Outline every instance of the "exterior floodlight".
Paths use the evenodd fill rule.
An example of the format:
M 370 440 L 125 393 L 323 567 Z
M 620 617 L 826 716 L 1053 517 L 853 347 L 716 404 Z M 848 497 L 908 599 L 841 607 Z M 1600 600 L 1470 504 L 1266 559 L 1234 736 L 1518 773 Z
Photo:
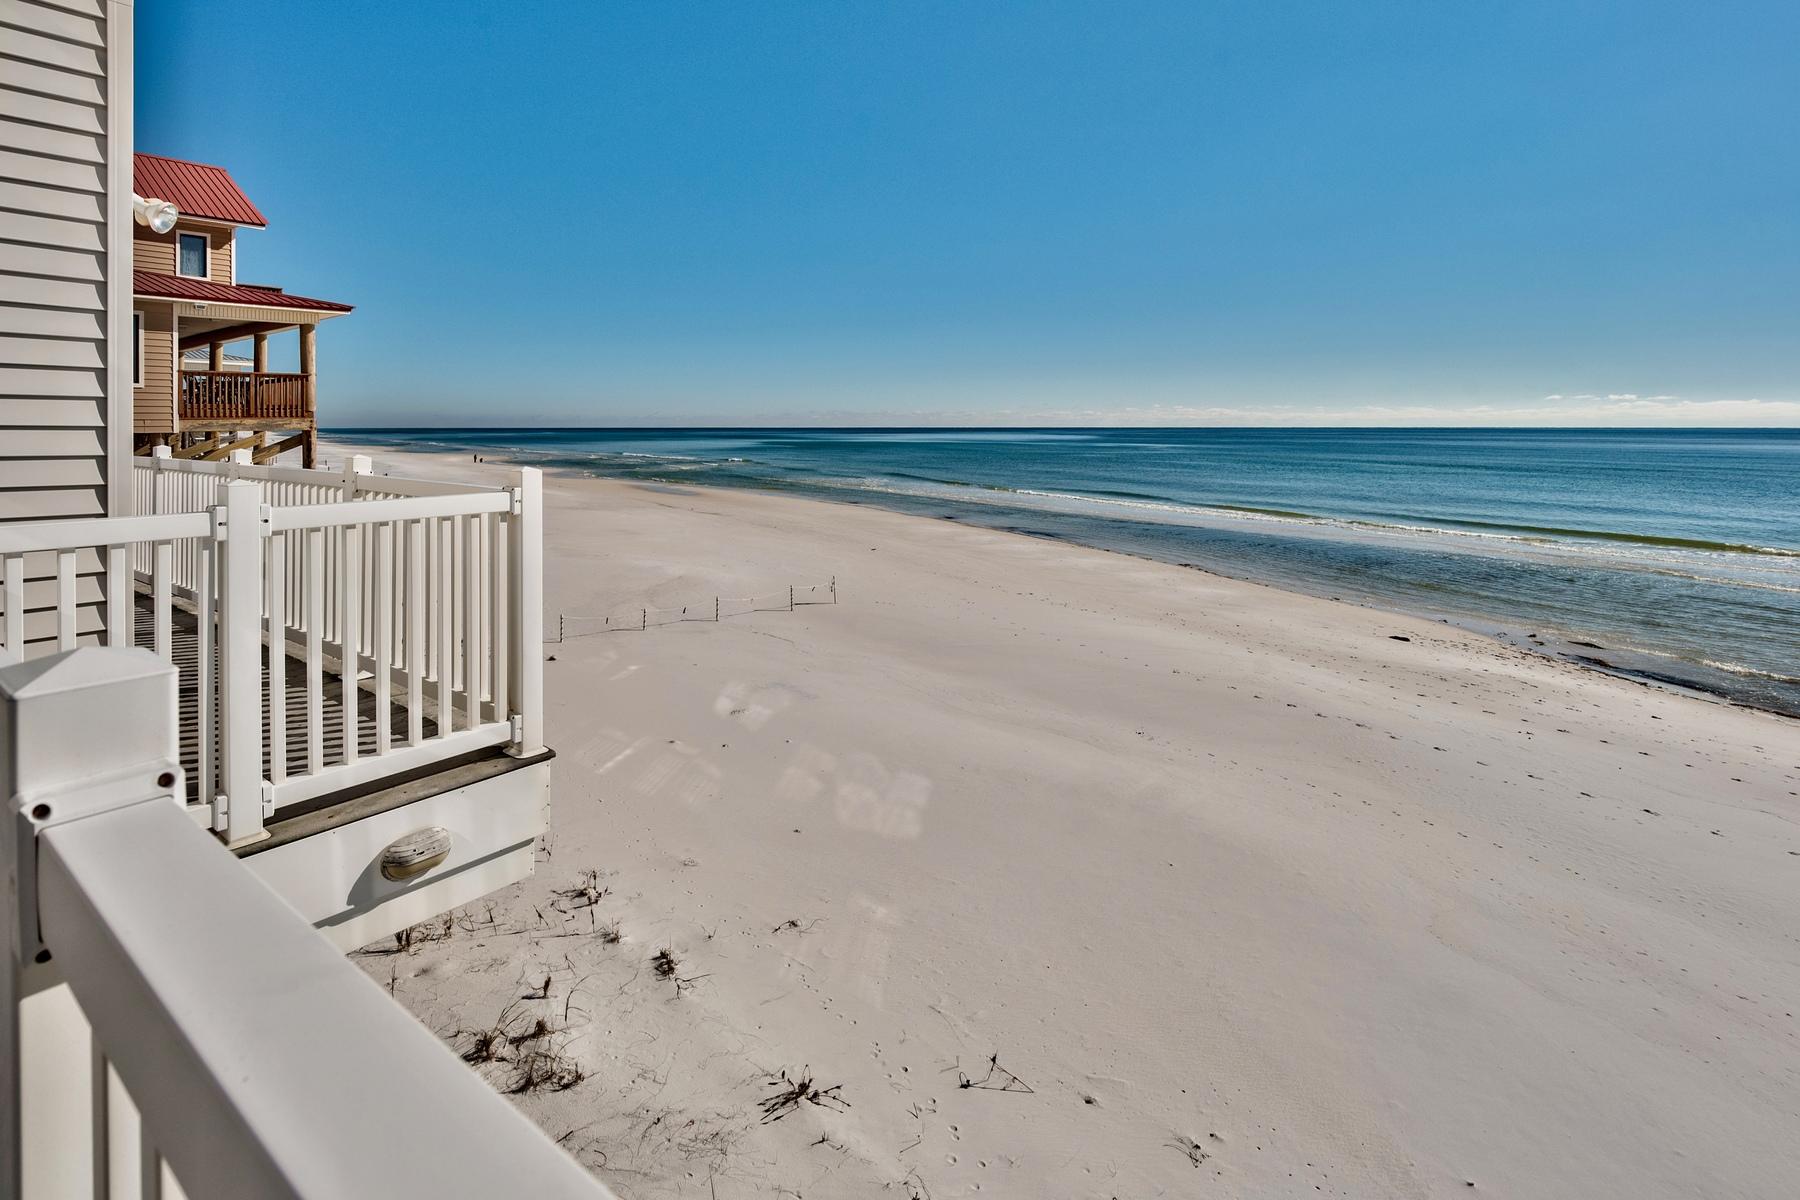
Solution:
M 134 216 L 137 222 L 148 227 L 158 234 L 165 234 L 173 229 L 179 216 L 179 211 L 173 203 L 158 199 L 146 199 L 134 193 L 132 198 Z

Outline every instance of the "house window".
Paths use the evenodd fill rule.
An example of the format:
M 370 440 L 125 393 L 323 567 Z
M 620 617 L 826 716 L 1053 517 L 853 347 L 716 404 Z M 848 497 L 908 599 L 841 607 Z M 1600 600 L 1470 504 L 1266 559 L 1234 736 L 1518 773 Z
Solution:
M 208 277 L 208 238 L 206 234 L 180 233 L 178 237 L 178 253 L 177 270 L 180 275 L 203 279 Z
M 143 387 L 145 382 L 144 376 L 145 316 L 142 311 L 133 311 L 133 378 L 135 387 Z

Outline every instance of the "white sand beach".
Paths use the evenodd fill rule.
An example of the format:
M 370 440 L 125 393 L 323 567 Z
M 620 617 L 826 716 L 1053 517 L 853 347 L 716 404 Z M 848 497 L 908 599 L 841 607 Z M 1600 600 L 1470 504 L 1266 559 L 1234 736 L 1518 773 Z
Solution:
M 502 1088 L 537 1074 L 517 1103 L 623 1197 L 1443 1197 L 1774 1197 L 1800 1191 L 1800 723 L 1551 662 L 1447 626 L 1074 546 L 939 521 L 766 494 L 650 488 L 559 474 L 547 478 L 546 591 L 550 616 L 693 605 L 837 578 L 837 603 L 575 638 L 547 647 L 548 740 L 557 750 L 552 833 L 533 879 L 359 964 L 461 1051 L 507 1016 L 480 1070 Z M 374 449 L 378 472 L 500 481 L 508 468 Z M 783 1072 L 817 1088 L 764 1118 Z

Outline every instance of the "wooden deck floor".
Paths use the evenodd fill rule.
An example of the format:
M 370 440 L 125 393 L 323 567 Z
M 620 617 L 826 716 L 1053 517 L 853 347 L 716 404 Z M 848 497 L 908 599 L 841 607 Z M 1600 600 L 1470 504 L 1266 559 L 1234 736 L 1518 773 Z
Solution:
M 200 771 L 199 640 L 196 616 L 177 606 L 173 612 L 171 626 L 172 654 L 179 676 L 180 755 L 187 782 L 189 804 L 198 802 Z M 307 701 L 303 661 L 289 656 L 284 659 L 286 707 L 286 766 L 290 776 L 307 772 Z M 343 763 L 346 687 L 340 675 L 326 671 L 323 677 L 323 767 Z M 377 749 L 375 724 L 376 702 L 372 694 L 356 688 L 353 701 L 360 718 L 357 743 L 359 754 L 372 757 Z M 139 647 L 154 647 L 153 609 L 148 595 L 137 596 L 135 640 Z M 408 718 L 406 707 L 396 702 L 390 706 L 390 745 L 405 744 Z M 267 701 L 259 704 L 264 732 L 263 773 L 266 778 L 270 770 L 270 748 L 267 735 Z M 266 696 L 270 653 L 264 647 L 260 695 Z M 429 711 L 422 716 L 425 738 L 435 735 L 436 723 Z

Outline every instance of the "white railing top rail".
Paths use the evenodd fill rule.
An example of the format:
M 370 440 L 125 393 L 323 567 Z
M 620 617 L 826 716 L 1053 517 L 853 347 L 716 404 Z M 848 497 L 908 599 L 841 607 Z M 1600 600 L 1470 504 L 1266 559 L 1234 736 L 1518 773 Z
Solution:
M 107 1170 L 103 1139 L 119 1124 L 110 1087 L 89 1089 L 92 1117 L 46 1131 L 46 1120 L 72 1086 L 20 1052 L 21 999 L 61 977 L 72 990 L 100 1052 L 140 1114 L 143 1159 L 169 1169 L 192 1200 L 245 1196 L 294 1198 L 508 1196 L 603 1200 L 609 1193 L 243 866 L 182 814 L 175 760 L 176 671 L 142 650 L 83 648 L 46 663 L 0 668 L 0 792 L 17 904 L 0 899 L 14 947 L 0 964 L 0 1076 L 12 1081 L 0 1091 L 0 1193 L 18 1195 L 25 1181 L 71 1174 L 77 1162 Z M 23 1140 L 20 1120 L 29 1116 L 36 1134 Z
M 203 511 L 194 513 L 102 518 L 86 518 L 0 525 L 0 556 L 172 540 L 208 536 L 213 530 L 213 514 Z
M 173 458 L 167 447 L 158 447 L 153 455 L 133 457 L 135 471 L 151 474 L 159 472 L 215 477 L 222 481 L 247 480 L 304 485 L 329 485 L 350 482 L 354 492 L 398 496 L 435 496 L 496 492 L 504 489 L 486 485 L 421 479 L 374 473 L 371 461 L 366 455 L 352 455 L 341 472 L 285 466 L 252 464 L 249 450 L 235 451 L 229 460 L 209 461 Z
M 489 491 L 481 493 L 361 500 L 344 503 L 275 507 L 270 510 L 271 528 L 277 530 L 299 529 L 472 515 L 513 511 L 513 498 L 506 492 Z

